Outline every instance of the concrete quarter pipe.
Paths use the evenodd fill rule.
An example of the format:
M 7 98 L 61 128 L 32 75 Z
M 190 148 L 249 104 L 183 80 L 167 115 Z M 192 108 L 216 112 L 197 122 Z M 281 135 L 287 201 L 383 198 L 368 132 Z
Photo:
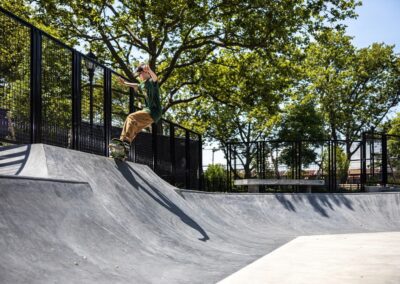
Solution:
M 108 158 L 42 144 L 0 147 L 0 283 L 215 283 L 300 236 L 400 231 L 400 193 L 336 194 L 239 194 L 205 193 L 177 189 L 161 179 L 147 166 L 126 162 L 118 162 Z

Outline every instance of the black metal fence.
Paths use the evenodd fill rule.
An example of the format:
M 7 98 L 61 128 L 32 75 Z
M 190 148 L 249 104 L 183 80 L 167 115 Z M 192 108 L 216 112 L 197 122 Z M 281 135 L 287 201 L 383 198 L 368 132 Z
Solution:
M 316 191 L 336 192 L 345 190 L 356 191 L 361 191 L 365 189 L 365 185 L 383 185 L 400 184 L 400 174 L 398 170 L 400 166 L 400 136 L 377 133 L 364 133 L 360 141 L 331 140 L 323 141 L 279 141 L 275 140 L 245 143 L 228 143 L 226 148 L 227 158 L 227 191 L 237 191 L 244 190 L 233 185 L 233 180 L 246 178 L 273 179 L 321 179 L 325 181 L 325 185 L 320 187 Z M 302 191 L 301 187 L 295 187 L 288 190 Z M 260 187 L 261 191 L 270 190 L 265 187 Z
M 136 110 L 137 97 L 132 89 L 118 84 L 117 79 L 122 76 L 89 57 L 68 46 L 0 7 L 0 141 L 11 143 L 43 143 L 108 156 L 108 143 L 112 137 L 119 137 L 126 116 Z M 129 159 L 135 162 L 149 165 L 164 179 L 179 187 L 194 189 L 202 189 L 202 140 L 199 134 L 166 120 L 162 120 L 156 125 L 139 134 L 132 146 Z
M 366 159 L 363 159 L 361 174 L 362 172 L 362 182 L 366 185 L 374 185 L 378 184 L 383 185 L 400 185 L 400 136 L 383 133 L 371 132 L 363 134 L 363 155 Z

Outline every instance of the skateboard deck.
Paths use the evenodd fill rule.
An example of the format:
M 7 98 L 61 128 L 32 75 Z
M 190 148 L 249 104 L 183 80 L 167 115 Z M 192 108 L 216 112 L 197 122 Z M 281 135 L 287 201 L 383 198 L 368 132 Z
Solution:
M 110 153 L 110 157 L 115 159 L 122 160 L 122 161 L 126 160 L 129 152 L 125 147 L 123 144 L 123 142 L 116 140 L 112 140 L 110 144 L 109 145 Z

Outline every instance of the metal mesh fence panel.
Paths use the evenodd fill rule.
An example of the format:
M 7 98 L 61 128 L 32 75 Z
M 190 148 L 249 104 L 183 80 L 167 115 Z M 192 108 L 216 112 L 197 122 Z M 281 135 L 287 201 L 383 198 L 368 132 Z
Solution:
M 366 137 L 365 145 L 366 147 L 365 151 L 366 155 L 365 159 L 366 167 L 366 184 L 375 185 L 381 182 L 382 178 L 382 144 L 381 135 L 374 133 L 368 133 Z
M 146 128 L 140 133 L 139 133 L 133 143 L 134 145 L 135 157 L 134 162 L 147 165 L 152 168 L 153 168 L 153 154 L 152 156 L 153 151 L 152 136 L 151 130 L 150 128 Z
M 185 132 L 182 128 L 176 127 L 175 128 L 175 163 L 176 167 L 175 182 L 176 186 L 182 188 L 186 186 L 186 145 Z
M 129 114 L 130 108 L 130 92 L 129 87 L 121 85 L 118 81 L 118 75 L 114 74 L 112 76 L 112 84 L 111 107 L 111 124 L 112 128 L 111 131 L 111 138 L 120 138 L 121 132 L 126 118 Z M 132 149 L 131 150 L 128 159 L 133 161 L 134 157 Z
M 190 160 L 189 158 L 190 168 L 189 172 L 190 180 L 190 189 L 198 189 L 199 187 L 199 150 L 200 144 L 198 135 L 194 134 L 195 133 L 190 133 L 189 151 Z
M 391 184 L 399 185 L 400 183 L 400 136 L 392 135 L 388 135 L 387 138 L 387 157 L 388 157 L 387 161 L 388 183 Z
M 82 66 L 81 112 L 81 126 L 80 149 L 83 151 L 98 154 L 104 154 L 105 148 L 105 137 L 104 114 L 104 68 L 99 66 L 94 62 L 88 59 L 84 59 Z
M 72 143 L 72 84 L 71 80 L 72 76 L 72 52 L 45 36 L 42 36 L 42 81 L 41 88 L 42 105 L 41 141 L 44 143 L 63 147 L 71 149 Z
M 340 190 L 361 190 L 361 161 L 360 157 L 361 141 L 259 141 L 261 142 L 239 143 L 230 143 L 227 148 L 228 156 L 228 173 L 227 178 L 231 180 L 244 179 L 316 179 L 325 181 L 325 186 L 313 187 L 313 191 Z M 286 190 L 306 190 L 306 187 L 297 186 L 291 188 L 287 187 Z M 243 188 L 233 186 L 232 189 L 236 191 L 244 190 Z M 265 187 L 259 187 L 263 190 L 269 190 Z
M 31 138 L 30 107 L 30 66 L 31 62 L 30 55 L 30 28 L 26 27 L 5 15 L 0 12 L 0 140 L 10 142 L 29 143 Z
M 112 127 L 117 127 L 122 129 L 125 120 L 130 111 L 130 88 L 121 84 L 117 81 L 118 75 L 113 74 L 112 79 L 112 108 L 111 112 L 112 116 L 112 122 L 111 120 Z M 119 138 L 119 133 L 118 136 Z
M 91 53 L 85 55 L 65 45 L 60 41 L 0 7 L 0 141 L 15 143 L 45 143 L 101 155 L 108 155 L 107 144 L 110 138 L 119 137 L 125 120 L 128 114 L 134 111 L 133 101 L 144 100 L 135 95 L 133 90 L 120 84 L 117 80 L 120 75 L 96 61 L 95 56 Z M 170 122 L 163 121 L 157 124 L 157 134 L 151 131 L 151 127 L 138 134 L 132 146 L 130 160 L 150 166 L 163 178 L 181 187 L 190 184 L 192 188 L 197 187 L 198 179 L 197 173 L 200 151 L 196 135 L 191 136 L 195 140 L 185 139 L 188 131 L 178 126 L 174 126 L 176 130 L 175 136 L 170 133 Z M 186 152 L 190 148 L 191 153 Z
M 171 166 L 171 149 L 170 124 L 166 122 L 162 121 L 158 124 L 159 126 L 157 136 L 157 165 L 156 170 L 158 175 L 160 175 L 164 180 L 171 181 L 172 170 Z

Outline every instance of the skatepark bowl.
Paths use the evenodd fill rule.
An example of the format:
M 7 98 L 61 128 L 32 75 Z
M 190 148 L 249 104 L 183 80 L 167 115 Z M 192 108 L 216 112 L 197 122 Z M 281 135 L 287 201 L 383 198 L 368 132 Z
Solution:
M 121 162 L 106 157 L 40 144 L 0 147 L 0 283 L 303 283 L 400 283 L 400 193 L 317 194 L 313 193 L 283 194 L 235 194 L 199 192 L 177 189 L 161 179 L 149 167 L 129 162 Z

